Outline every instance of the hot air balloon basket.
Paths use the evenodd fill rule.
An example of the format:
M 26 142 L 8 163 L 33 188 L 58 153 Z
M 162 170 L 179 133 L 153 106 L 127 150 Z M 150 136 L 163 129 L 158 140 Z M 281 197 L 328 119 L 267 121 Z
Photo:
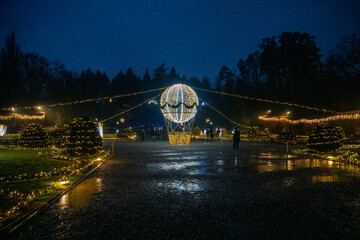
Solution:
M 170 144 L 177 145 L 186 145 L 190 144 L 191 134 L 191 132 L 168 132 L 169 142 Z

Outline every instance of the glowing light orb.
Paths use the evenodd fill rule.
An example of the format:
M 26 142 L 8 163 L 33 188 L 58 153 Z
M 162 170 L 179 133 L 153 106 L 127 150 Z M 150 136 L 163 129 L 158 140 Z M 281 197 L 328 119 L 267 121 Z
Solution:
M 6 134 L 7 128 L 5 125 L 0 125 L 0 136 L 4 136 Z
M 199 101 L 195 91 L 186 85 L 182 84 L 176 84 L 166 89 L 161 96 L 160 104 L 161 110 L 166 119 L 172 122 L 179 123 L 183 123 L 188 121 L 195 117 L 199 103 Z

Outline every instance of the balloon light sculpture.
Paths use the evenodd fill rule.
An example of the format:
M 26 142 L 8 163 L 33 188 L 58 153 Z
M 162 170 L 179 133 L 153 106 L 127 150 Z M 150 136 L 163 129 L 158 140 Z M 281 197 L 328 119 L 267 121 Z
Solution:
M 192 128 L 199 103 L 199 101 L 195 91 L 186 85 L 182 84 L 175 84 L 166 89 L 161 96 L 160 103 L 160 107 L 165 119 L 166 124 L 168 132 L 169 140 L 170 144 L 189 144 L 191 135 L 191 128 Z

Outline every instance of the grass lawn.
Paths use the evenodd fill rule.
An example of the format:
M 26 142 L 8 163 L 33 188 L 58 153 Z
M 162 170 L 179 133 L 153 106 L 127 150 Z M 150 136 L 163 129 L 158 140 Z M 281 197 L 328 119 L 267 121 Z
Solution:
M 0 227 L 5 225 L 20 216 L 34 208 L 44 205 L 47 201 L 77 180 L 88 170 L 98 164 L 99 162 L 92 160 L 96 157 L 81 157 L 82 161 L 78 166 L 69 160 L 60 160 L 43 157 L 38 157 L 38 151 L 34 150 L 0 150 L 0 179 L 4 177 L 0 182 Z M 70 182 L 66 185 L 59 184 L 59 180 L 62 179 L 62 175 L 41 176 L 33 176 L 42 172 L 54 172 L 54 168 L 58 169 L 69 166 L 73 166 L 72 169 L 75 170 L 83 167 L 82 171 L 77 172 L 66 178 Z M 25 179 L 14 179 L 13 176 L 25 175 L 23 174 L 32 175 L 32 177 Z
M 13 176 L 27 173 L 28 174 L 34 174 L 38 173 L 42 171 L 50 171 L 55 168 L 59 168 L 70 165 L 69 161 L 62 160 L 50 159 L 38 156 L 38 151 L 34 150 L 0 150 L 0 177 L 6 177 L 10 175 Z

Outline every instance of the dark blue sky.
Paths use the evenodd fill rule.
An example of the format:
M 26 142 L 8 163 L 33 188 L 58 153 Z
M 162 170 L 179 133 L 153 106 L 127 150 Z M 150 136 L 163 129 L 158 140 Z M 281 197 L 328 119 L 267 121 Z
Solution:
M 142 76 L 147 66 L 151 70 L 164 62 L 169 66 L 175 66 L 178 72 L 187 76 L 204 76 L 215 77 L 223 64 L 235 70 L 239 59 L 256 50 L 262 38 L 277 35 L 284 31 L 308 32 L 314 35 L 322 53 L 326 55 L 343 36 L 360 30 L 360 1 L 302 0 L 265 1 L 217 0 L 180 0 L 126 1 L 106 0 L 102 1 L 78 0 L 0 0 L 0 39 L 2 47 L 5 37 L 14 29 L 19 41 L 25 43 L 22 50 L 36 52 L 51 60 L 60 60 L 67 68 L 78 72 L 89 67 L 94 70 L 99 69 L 106 72 L 112 79 L 120 69 L 126 72 L 127 67 L 132 67 L 136 73 Z

